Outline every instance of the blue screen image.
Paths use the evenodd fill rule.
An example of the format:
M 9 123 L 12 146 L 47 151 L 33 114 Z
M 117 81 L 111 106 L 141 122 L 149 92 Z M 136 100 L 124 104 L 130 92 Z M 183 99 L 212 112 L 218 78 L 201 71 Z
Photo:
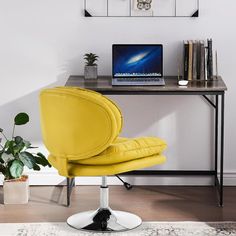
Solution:
M 113 45 L 113 77 L 135 77 L 156 76 L 162 76 L 162 45 Z

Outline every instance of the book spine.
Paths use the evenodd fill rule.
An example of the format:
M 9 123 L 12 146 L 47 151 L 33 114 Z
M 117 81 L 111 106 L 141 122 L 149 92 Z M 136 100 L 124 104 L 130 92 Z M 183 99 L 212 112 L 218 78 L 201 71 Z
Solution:
M 205 80 L 208 80 L 208 47 L 205 47 Z
M 189 41 L 189 60 L 188 75 L 188 80 L 192 80 L 192 75 L 193 69 L 192 71 L 193 59 L 193 45 L 192 41 Z
M 195 80 L 197 79 L 197 48 L 198 44 L 197 46 L 197 41 L 194 41 L 193 44 L 193 55 L 192 70 L 192 79 Z
M 204 41 L 200 41 L 199 46 L 200 55 L 199 56 L 199 78 L 200 80 L 204 80 L 205 78 L 205 48 Z
M 208 39 L 210 40 L 207 40 L 208 50 L 207 63 L 208 79 L 213 79 L 213 59 L 212 44 L 212 39 Z
M 215 67 L 216 79 L 218 79 L 218 55 L 216 50 L 215 55 Z
M 201 49 L 200 44 L 201 46 L 200 41 L 197 41 L 197 79 L 200 80 L 200 72 L 201 68 L 200 70 L 201 58 Z
M 183 65 L 184 65 L 183 71 L 184 69 L 183 74 L 185 80 L 188 80 L 188 62 L 189 58 L 188 60 L 189 54 L 189 45 L 187 41 L 184 41 L 184 61 Z

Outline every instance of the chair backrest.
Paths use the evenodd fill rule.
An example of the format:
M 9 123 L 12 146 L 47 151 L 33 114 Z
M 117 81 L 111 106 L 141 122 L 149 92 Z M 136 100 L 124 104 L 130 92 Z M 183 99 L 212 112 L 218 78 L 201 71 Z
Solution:
M 41 123 L 43 139 L 45 144 L 51 155 L 69 160 L 75 160 L 88 158 L 98 154 L 106 149 L 116 138 L 121 131 L 123 119 L 120 110 L 112 101 L 100 94 L 89 90 L 71 87 L 59 87 L 55 88 L 42 90 L 40 96 L 40 101 Z

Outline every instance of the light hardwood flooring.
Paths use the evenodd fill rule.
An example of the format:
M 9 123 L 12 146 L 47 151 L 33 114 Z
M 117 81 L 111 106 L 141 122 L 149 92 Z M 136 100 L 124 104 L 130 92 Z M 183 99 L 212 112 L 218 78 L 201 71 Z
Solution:
M 137 214 L 145 221 L 236 221 L 236 187 L 225 187 L 225 192 L 224 196 L 225 203 L 223 208 L 217 206 L 216 190 L 212 187 L 178 187 L 150 186 L 137 186 L 128 192 L 123 186 L 110 186 L 110 206 L 114 209 L 129 211 Z M 64 222 L 71 215 L 75 213 L 87 210 L 96 209 L 99 203 L 99 186 L 77 186 L 73 191 L 71 197 L 72 202 L 70 207 L 65 207 L 66 197 L 66 188 L 61 186 L 55 187 L 52 186 L 48 187 L 31 187 L 31 196 L 28 205 L 2 205 L 2 188 L 0 188 L 0 222 Z

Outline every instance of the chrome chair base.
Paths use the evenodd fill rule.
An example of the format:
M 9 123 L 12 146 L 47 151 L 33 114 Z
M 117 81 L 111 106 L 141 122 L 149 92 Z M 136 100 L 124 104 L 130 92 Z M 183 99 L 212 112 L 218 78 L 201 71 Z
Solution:
M 142 222 L 141 218 L 131 213 L 120 211 L 114 211 L 109 208 L 99 208 L 98 210 L 94 211 L 89 211 L 80 213 L 70 216 L 67 220 L 67 224 L 72 227 L 79 230 L 83 230 L 97 232 L 118 232 L 130 230 L 135 228 L 139 226 Z

